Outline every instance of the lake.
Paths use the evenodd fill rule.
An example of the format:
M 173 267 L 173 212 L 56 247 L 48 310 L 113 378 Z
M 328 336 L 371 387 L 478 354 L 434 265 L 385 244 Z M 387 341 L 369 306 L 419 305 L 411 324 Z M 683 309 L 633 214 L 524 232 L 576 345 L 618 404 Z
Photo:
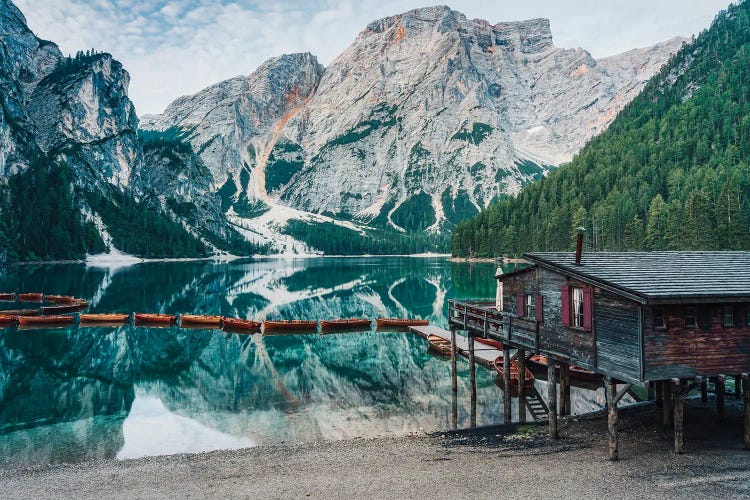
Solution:
M 37 464 L 111 458 L 123 459 L 166 454 L 323 440 L 394 435 L 468 427 L 474 418 L 478 426 L 503 422 L 502 393 L 495 384 L 495 373 L 478 366 L 476 411 L 471 413 L 468 362 L 459 357 L 457 401 L 452 397 L 449 360 L 428 354 L 426 341 L 413 334 L 373 332 L 272 336 L 231 334 L 220 331 L 123 327 L 109 328 L 75 328 L 25 331 L 0 329 L 0 465 Z M 447 327 L 447 298 L 495 297 L 494 264 L 451 263 L 446 258 L 370 257 L 143 263 L 126 267 L 98 268 L 77 264 L 14 266 L 2 271 L 0 291 L 22 291 L 74 295 L 91 301 L 90 312 L 150 312 L 207 314 L 263 319 L 321 319 L 388 316 L 425 318 L 440 326 Z M 573 388 L 573 409 L 577 414 L 602 407 L 604 391 Z M 546 394 L 543 380 L 538 380 L 539 393 Z

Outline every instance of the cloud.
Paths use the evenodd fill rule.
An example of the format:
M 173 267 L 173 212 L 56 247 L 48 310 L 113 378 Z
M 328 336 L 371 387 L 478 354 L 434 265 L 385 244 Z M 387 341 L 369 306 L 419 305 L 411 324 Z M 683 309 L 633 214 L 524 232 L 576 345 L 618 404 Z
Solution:
M 313 52 L 323 64 L 328 64 L 349 45 L 359 32 L 371 21 L 425 5 L 412 0 L 15 0 L 38 36 L 54 41 L 67 53 L 93 48 L 109 52 L 123 63 L 132 76 L 130 94 L 140 114 L 159 112 L 176 97 L 192 93 L 226 78 L 249 73 L 269 57 L 292 52 Z M 646 0 L 617 1 L 557 0 L 516 1 L 456 0 L 448 5 L 472 18 L 484 18 L 492 23 L 540 17 L 550 18 L 555 44 L 561 47 L 582 47 L 599 57 L 658 42 L 676 35 L 688 36 L 708 26 L 714 15 L 729 4 L 729 0 L 664 0 L 657 2 Z

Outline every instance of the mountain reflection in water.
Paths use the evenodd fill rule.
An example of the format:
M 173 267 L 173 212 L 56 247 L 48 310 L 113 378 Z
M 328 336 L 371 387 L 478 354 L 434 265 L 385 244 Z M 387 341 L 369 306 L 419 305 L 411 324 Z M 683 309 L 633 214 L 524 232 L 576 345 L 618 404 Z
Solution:
M 327 335 L 247 336 L 212 330 L 149 329 L 125 326 L 116 328 L 76 328 L 32 331 L 0 330 L 0 463 L 29 464 L 100 458 L 123 458 L 279 443 L 376 436 L 445 429 L 452 427 L 451 363 L 428 354 L 426 342 L 413 334 L 371 332 Z M 493 264 L 448 263 L 444 258 L 386 258 L 362 258 L 150 263 L 117 269 L 88 268 L 82 265 L 15 266 L 4 272 L 1 290 L 43 291 L 91 299 L 91 312 L 155 312 L 213 314 L 261 319 L 321 319 L 388 316 L 420 317 L 445 327 L 448 297 L 493 297 L 495 292 Z M 477 424 L 502 423 L 502 394 L 494 384 L 494 374 L 480 367 L 477 372 Z M 469 426 L 470 416 L 468 363 L 459 361 L 458 427 Z M 574 406 L 581 411 L 601 405 L 602 391 L 576 391 Z

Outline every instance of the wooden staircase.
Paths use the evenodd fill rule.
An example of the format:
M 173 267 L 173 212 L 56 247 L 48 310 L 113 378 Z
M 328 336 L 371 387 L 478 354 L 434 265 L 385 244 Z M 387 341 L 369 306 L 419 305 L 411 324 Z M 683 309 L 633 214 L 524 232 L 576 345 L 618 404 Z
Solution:
M 538 421 L 547 420 L 549 411 L 547 406 L 535 387 L 534 389 L 530 390 L 525 399 L 526 406 L 534 420 Z

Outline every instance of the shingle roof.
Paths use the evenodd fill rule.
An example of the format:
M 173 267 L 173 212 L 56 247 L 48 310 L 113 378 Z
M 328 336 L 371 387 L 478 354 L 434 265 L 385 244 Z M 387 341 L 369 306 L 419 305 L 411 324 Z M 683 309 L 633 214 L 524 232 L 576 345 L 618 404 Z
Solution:
M 526 258 L 541 266 L 555 269 L 647 299 L 676 299 L 726 297 L 750 297 L 750 252 L 676 251 L 676 252 L 583 252 L 581 265 L 575 265 L 575 253 L 550 252 L 526 254 Z

